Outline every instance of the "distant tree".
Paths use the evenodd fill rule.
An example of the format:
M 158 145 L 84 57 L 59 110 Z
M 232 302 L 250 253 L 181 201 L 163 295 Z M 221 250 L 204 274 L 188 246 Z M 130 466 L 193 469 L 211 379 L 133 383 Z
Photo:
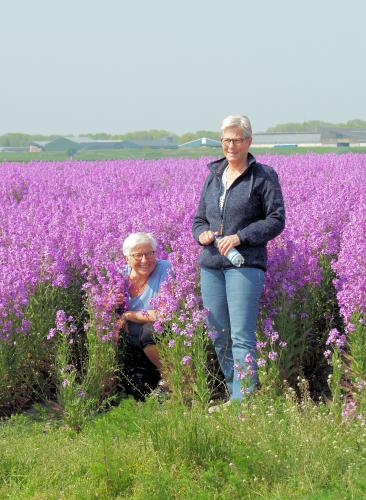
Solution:
M 113 137 L 113 135 L 108 133 L 89 133 L 85 134 L 82 134 L 82 136 L 87 137 L 89 137 L 95 140 L 111 140 Z
M 51 135 L 53 136 L 47 136 L 38 134 L 34 135 L 30 135 L 22 133 L 8 133 L 0 136 L 0 146 L 11 147 L 22 147 L 29 146 L 30 142 L 37 141 L 47 141 L 51 140 L 57 136 Z
M 361 119 L 354 119 L 350 120 L 345 123 L 345 127 L 352 128 L 366 128 L 366 121 Z
M 354 119 L 344 123 L 336 123 L 336 124 L 328 122 L 316 120 L 306 121 L 302 123 L 289 123 L 279 124 L 266 130 L 267 133 L 290 133 L 313 132 L 319 132 L 321 127 L 334 127 L 357 128 L 366 128 L 366 121 L 359 119 Z
M 0 137 L 0 146 L 11 147 L 17 147 L 26 146 L 29 144 L 31 136 L 21 133 L 7 133 L 9 134 L 5 134 Z
M 124 134 L 122 137 L 127 140 L 132 139 L 147 140 L 154 139 L 158 139 L 170 137 L 176 138 L 179 137 L 175 134 L 171 132 L 164 130 L 159 130 L 153 129 L 151 130 L 146 130 L 131 132 Z

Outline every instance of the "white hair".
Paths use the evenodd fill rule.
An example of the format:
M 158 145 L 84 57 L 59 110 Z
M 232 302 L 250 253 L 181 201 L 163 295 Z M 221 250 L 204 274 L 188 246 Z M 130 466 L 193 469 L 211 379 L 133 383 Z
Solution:
M 251 138 L 252 136 L 252 129 L 250 121 L 248 117 L 244 115 L 230 115 L 225 118 L 224 119 L 221 126 L 221 131 L 223 131 L 228 128 L 232 127 L 236 127 L 241 128 L 246 139 L 247 138 Z
M 122 248 L 124 256 L 130 256 L 134 248 L 138 245 L 145 244 L 149 244 L 154 252 L 157 248 L 157 243 L 155 239 L 152 234 L 143 232 L 135 232 L 137 233 L 132 233 L 124 240 Z

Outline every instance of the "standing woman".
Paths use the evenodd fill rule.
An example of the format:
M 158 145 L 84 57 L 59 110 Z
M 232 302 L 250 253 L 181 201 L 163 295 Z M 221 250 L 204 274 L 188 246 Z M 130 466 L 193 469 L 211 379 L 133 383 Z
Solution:
M 243 400 L 242 373 L 249 369 L 249 376 L 245 377 L 245 392 L 250 392 L 255 389 L 257 383 L 256 342 L 255 332 L 260 300 L 264 285 L 264 275 L 267 263 L 267 242 L 281 233 L 285 224 L 285 214 L 283 198 L 277 174 L 271 167 L 259 163 L 248 151 L 252 141 L 252 131 L 249 119 L 245 116 L 231 115 L 223 120 L 221 141 L 225 157 L 209 164 L 209 173 L 204 184 L 196 214 L 193 223 L 193 234 L 197 242 L 203 247 L 199 259 L 201 270 L 201 290 L 204 306 L 209 310 L 208 325 L 216 331 L 215 348 L 231 400 Z M 236 250 L 241 254 L 234 261 L 229 259 Z

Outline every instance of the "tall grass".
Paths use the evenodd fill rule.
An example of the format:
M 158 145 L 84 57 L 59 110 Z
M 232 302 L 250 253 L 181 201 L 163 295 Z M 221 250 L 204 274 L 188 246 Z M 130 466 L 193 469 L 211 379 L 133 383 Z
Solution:
M 225 412 L 209 415 L 199 407 L 189 409 L 177 403 L 158 404 L 153 399 L 143 404 L 128 399 L 109 412 L 91 420 L 79 434 L 48 417 L 34 423 L 25 415 L 13 417 L 0 425 L 1 440 L 0 445 L 1 466 L 0 479 L 0 498 L 129 498 L 133 499 L 192 498 L 363 498 L 366 492 L 366 428 L 356 421 L 345 423 L 340 420 L 324 405 L 315 405 L 304 395 L 299 403 L 290 390 L 284 397 L 275 399 L 262 395 L 257 396 L 249 406 L 233 407 Z

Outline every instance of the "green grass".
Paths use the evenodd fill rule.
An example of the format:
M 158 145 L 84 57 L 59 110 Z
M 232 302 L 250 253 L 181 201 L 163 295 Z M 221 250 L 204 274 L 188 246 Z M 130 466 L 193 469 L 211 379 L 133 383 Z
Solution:
M 231 408 L 227 411 L 210 415 L 202 408 L 189 409 L 168 403 L 160 405 L 153 400 L 143 404 L 124 399 L 118 407 L 87 422 L 81 433 L 76 433 L 46 413 L 37 421 L 25 415 L 16 416 L 0 424 L 1 441 L 0 446 L 0 498 L 28 498 L 67 499 L 112 498 L 145 499 L 187 499 L 266 498 L 271 499 L 294 498 L 299 499 L 364 498 L 366 494 L 366 428 L 356 423 L 342 423 L 323 405 L 317 406 L 308 401 L 301 404 L 295 403 L 291 397 L 273 400 L 263 395 L 255 398 L 249 407 Z
M 81 151 L 73 157 L 78 160 L 102 160 L 125 159 L 157 159 L 167 157 L 171 158 L 180 157 L 193 158 L 205 156 L 222 156 L 222 152 L 221 148 L 216 148 L 203 147 L 199 148 L 175 149 L 131 149 L 109 150 L 99 150 Z M 362 147 L 354 148 L 331 148 L 321 147 L 305 148 L 301 147 L 293 148 L 261 148 L 251 147 L 252 154 L 274 154 L 281 155 L 304 154 L 309 152 L 322 153 L 337 153 L 339 154 L 348 152 L 359 153 L 366 153 L 366 148 Z M 19 162 L 42 161 L 64 161 L 68 159 L 66 152 L 43 152 L 39 153 L 19 152 L 0 152 L 0 162 Z

